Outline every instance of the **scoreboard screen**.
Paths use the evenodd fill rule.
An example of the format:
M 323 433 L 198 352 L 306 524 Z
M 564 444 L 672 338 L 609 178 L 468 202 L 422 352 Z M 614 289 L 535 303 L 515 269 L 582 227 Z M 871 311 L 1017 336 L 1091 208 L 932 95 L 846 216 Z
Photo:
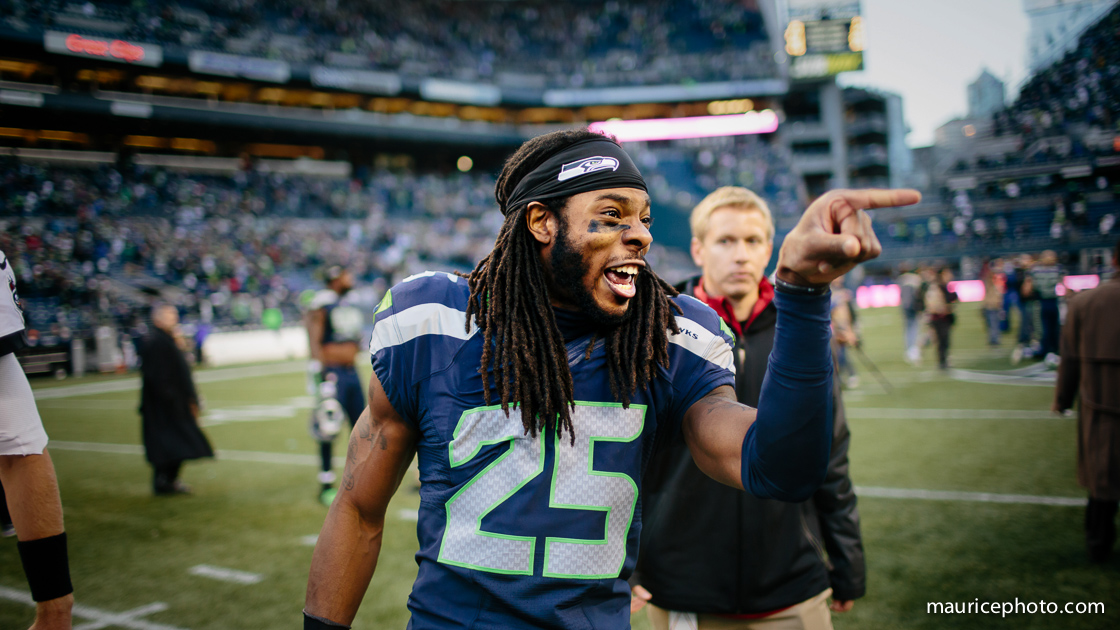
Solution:
M 858 2 L 823 2 L 819 0 L 791 0 L 788 24 L 785 33 L 785 48 L 790 57 L 790 76 L 794 79 L 814 79 L 863 68 L 864 29 Z

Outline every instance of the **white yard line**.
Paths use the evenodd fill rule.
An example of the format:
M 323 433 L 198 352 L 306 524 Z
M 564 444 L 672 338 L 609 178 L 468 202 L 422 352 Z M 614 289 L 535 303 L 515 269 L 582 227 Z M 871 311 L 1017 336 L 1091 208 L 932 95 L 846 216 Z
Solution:
M 219 449 L 215 453 L 218 460 L 289 465 L 316 466 L 320 464 L 319 456 L 311 454 L 284 453 Z M 108 453 L 117 454 L 144 455 L 144 450 L 141 445 L 85 442 L 78 442 L 51 440 L 47 447 L 52 450 Z M 334 460 L 335 465 L 344 465 L 345 457 L 337 456 Z
M 944 491 L 866 486 L 860 486 L 856 488 L 857 495 L 880 498 L 911 499 L 976 502 L 1033 504 L 1063 506 L 1084 506 L 1087 500 L 1079 498 L 1032 495 Z M 318 456 L 314 455 L 231 450 L 218 450 L 215 455 L 221 460 L 289 465 L 319 466 Z M 137 455 L 143 455 L 143 447 L 136 445 L 78 442 L 51 441 L 48 447 L 55 450 Z M 401 510 L 398 515 L 403 520 L 415 520 L 414 510 Z M 344 457 L 335 457 L 335 465 L 344 465 Z
M 300 372 L 306 369 L 306 362 L 297 361 L 229 368 L 196 371 L 193 376 L 195 383 L 205 383 Z M 45 400 L 114 392 L 136 391 L 140 389 L 140 377 L 133 377 L 116 380 L 34 389 L 35 400 Z
M 949 376 L 955 380 L 974 383 L 1020 386 L 1032 386 L 1054 388 L 1056 379 L 1056 372 L 1043 370 L 1017 370 L 1005 373 L 956 369 L 950 369 Z
M 247 585 L 255 584 L 260 582 L 264 579 L 262 575 L 255 573 L 247 572 L 234 569 L 203 564 L 192 567 L 188 570 L 189 574 L 221 581 Z
M 278 421 L 288 420 L 314 407 L 314 399 L 309 396 L 297 396 L 275 404 L 225 406 L 221 407 L 204 409 L 201 419 L 202 426 L 207 427 L 231 423 Z M 42 408 L 67 409 L 128 411 L 137 414 L 138 401 L 131 399 L 93 399 L 64 398 L 37 401 Z
M 72 625 L 74 630 L 98 630 L 108 627 L 120 627 L 132 630 L 187 630 L 180 627 L 146 621 L 140 618 L 148 615 L 167 610 L 169 606 L 162 602 L 157 602 L 119 613 L 115 613 L 77 603 L 73 606 L 72 613 L 75 618 L 91 620 L 86 623 Z M 28 605 L 34 607 L 35 605 L 30 593 L 18 590 L 0 586 L 0 598 Z
M 955 501 L 1012 504 L 1024 504 L 1084 507 L 1087 503 L 1087 499 L 1079 498 L 1033 495 L 948 491 L 879 487 L 857 486 L 855 490 L 857 496 L 865 497 L 943 501 Z
M 1034 410 L 967 409 L 935 409 L 886 408 L 856 407 L 846 407 L 847 417 L 855 419 L 902 419 L 907 420 L 974 419 L 1052 420 L 1064 419 L 1050 411 Z

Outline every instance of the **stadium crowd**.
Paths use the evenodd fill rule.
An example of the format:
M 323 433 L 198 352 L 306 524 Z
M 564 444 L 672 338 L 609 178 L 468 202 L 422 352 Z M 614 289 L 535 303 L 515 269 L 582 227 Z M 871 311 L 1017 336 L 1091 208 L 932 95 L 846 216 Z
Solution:
M 484 174 L 436 174 L 376 169 L 350 179 L 331 179 L 240 171 L 232 176 L 203 175 L 139 167 L 86 169 L 62 168 L 11 160 L 0 165 L 0 249 L 8 254 L 16 269 L 31 328 L 48 338 L 84 333 L 103 323 L 126 330 L 146 318 L 152 296 L 170 297 L 183 311 L 185 320 L 221 327 L 259 325 L 263 309 L 280 308 L 286 322 L 299 321 L 302 294 L 320 283 L 314 272 L 331 265 L 342 265 L 351 271 L 360 286 L 371 287 L 370 302 L 394 282 L 427 269 L 468 271 L 491 245 L 502 220 L 492 200 L 494 178 Z M 654 263 L 673 268 L 685 266 L 684 255 L 658 247 L 651 256 Z
M 807 203 L 807 194 L 793 168 L 789 150 L 770 140 L 751 135 L 639 143 L 627 146 L 648 176 L 652 195 L 658 206 L 673 206 L 686 213 L 709 191 L 724 186 L 743 186 L 755 191 L 767 200 L 774 214 L 785 217 L 798 216 Z
M 1056 134 L 1076 136 L 1087 127 L 1114 129 L 1120 114 L 1120 7 L 1116 7 L 1080 37 L 1076 48 L 1059 61 L 1033 75 L 1022 87 L 1017 102 L 995 116 L 996 133 L 1020 133 L 1031 139 Z M 1079 142 L 1074 142 L 1074 151 L 1084 151 L 1085 147 Z
M 281 2 L 199 0 L 179 2 L 64 2 L 57 0 L 5 0 L 0 3 L 0 14 L 28 27 L 86 29 L 120 28 L 122 36 L 175 48 L 235 53 L 310 65 L 317 64 L 397 72 L 408 76 L 490 81 L 502 73 L 517 73 L 516 82 L 524 81 L 527 73 L 543 83 L 539 87 L 568 87 L 678 83 L 682 81 L 731 80 L 777 75 L 758 7 L 727 0 L 659 0 L 653 3 L 619 0 L 573 3 L 456 2 L 445 0 L 426 0 L 401 4 L 369 1 L 341 3 L 330 0 L 285 0 Z

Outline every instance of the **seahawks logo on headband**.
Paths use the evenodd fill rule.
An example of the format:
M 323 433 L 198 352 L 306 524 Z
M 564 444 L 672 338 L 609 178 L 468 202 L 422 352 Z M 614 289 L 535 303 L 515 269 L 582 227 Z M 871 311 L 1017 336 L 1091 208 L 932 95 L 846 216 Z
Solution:
M 557 180 L 562 182 L 585 174 L 609 169 L 615 172 L 619 166 L 619 160 L 615 158 L 606 156 L 593 156 L 571 163 L 563 165 L 559 174 Z

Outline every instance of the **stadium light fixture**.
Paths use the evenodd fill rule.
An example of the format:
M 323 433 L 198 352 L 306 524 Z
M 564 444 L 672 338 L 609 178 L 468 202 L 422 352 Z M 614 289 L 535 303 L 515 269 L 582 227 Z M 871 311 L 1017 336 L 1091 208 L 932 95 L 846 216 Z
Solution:
M 592 123 L 589 127 L 592 132 L 612 135 L 621 142 L 666 140 L 769 133 L 776 131 L 779 123 L 777 113 L 768 109 L 760 112 L 751 111 L 744 114 L 637 120 L 614 120 Z

